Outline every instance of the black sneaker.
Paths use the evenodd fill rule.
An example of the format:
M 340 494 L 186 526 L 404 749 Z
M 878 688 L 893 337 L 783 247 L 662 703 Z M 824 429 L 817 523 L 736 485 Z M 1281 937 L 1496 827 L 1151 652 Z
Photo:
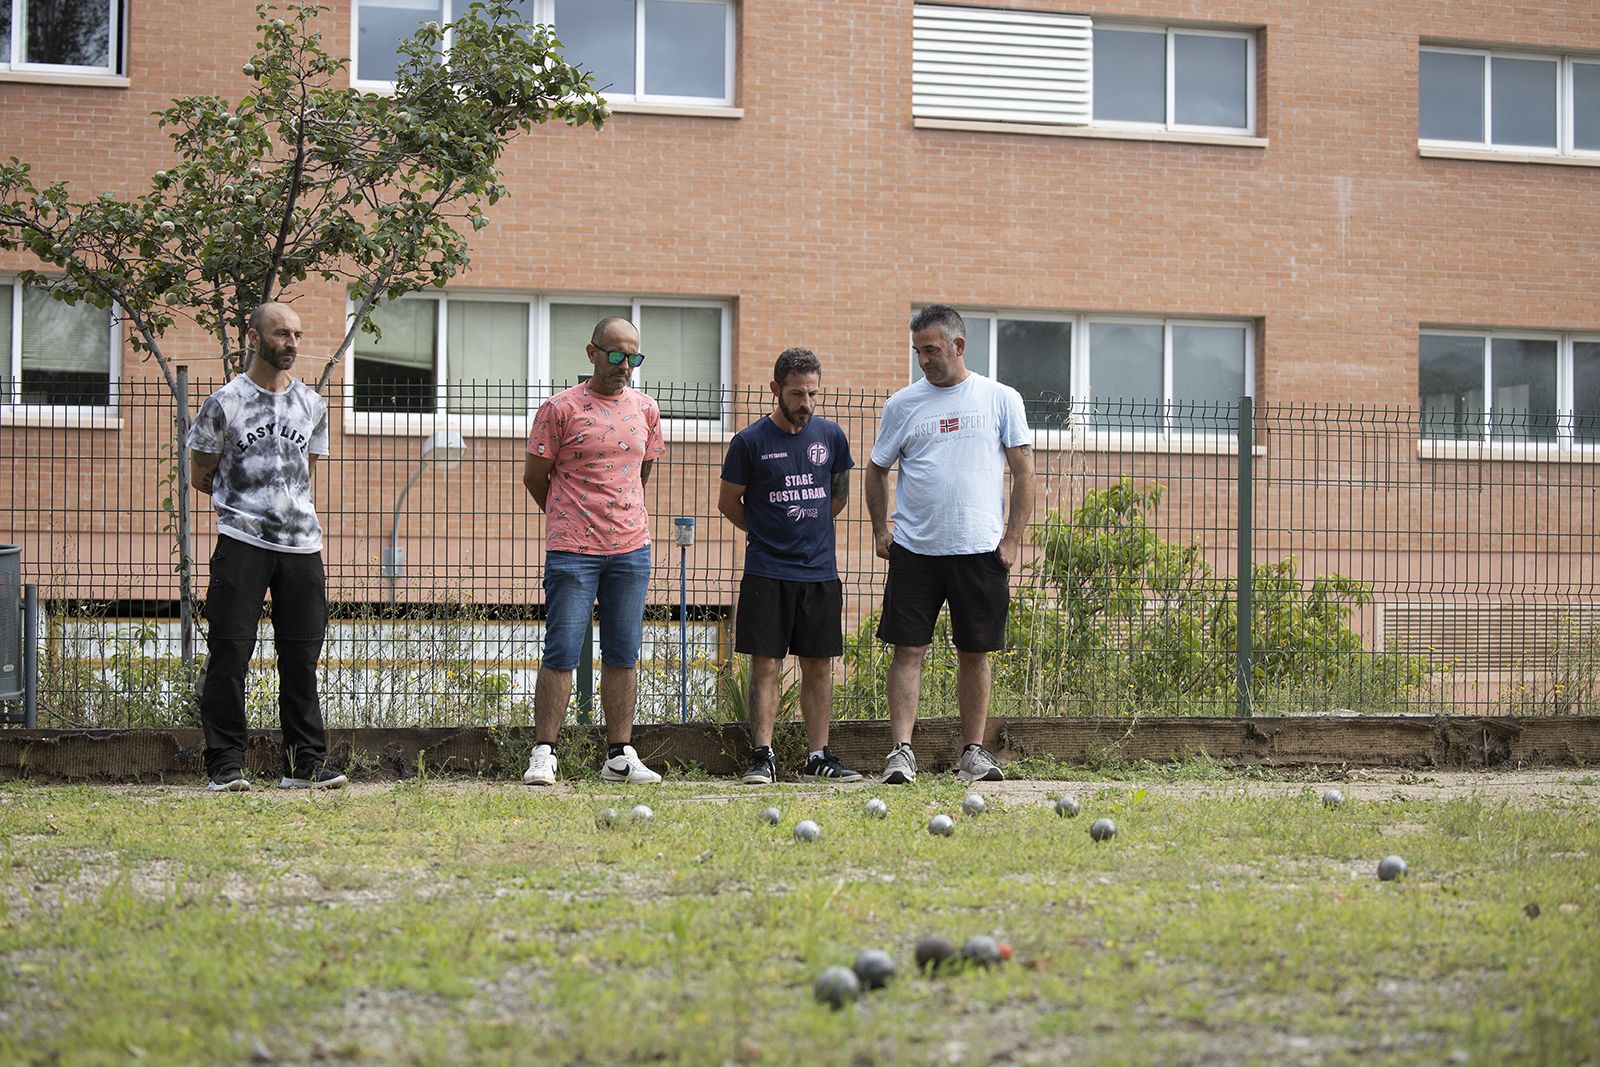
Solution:
M 810 756 L 800 770 L 802 781 L 827 781 L 854 782 L 862 780 L 862 776 L 859 772 L 844 766 L 828 747 L 824 746 L 819 755 Z
M 243 777 L 241 769 L 231 769 L 220 772 L 209 780 L 207 787 L 208 791 L 218 792 L 231 791 L 246 791 L 250 789 L 250 783 Z
M 284 776 L 277 785 L 281 789 L 338 789 L 348 784 L 347 776 L 330 767 L 320 766 L 306 778 Z
M 748 767 L 741 780 L 743 784 L 758 785 L 771 785 L 776 779 L 775 758 L 771 747 L 761 747 L 752 750 Z

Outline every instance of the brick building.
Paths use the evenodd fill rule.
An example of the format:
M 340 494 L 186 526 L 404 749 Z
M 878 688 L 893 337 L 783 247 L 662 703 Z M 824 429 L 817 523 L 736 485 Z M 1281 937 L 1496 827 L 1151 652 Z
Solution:
M 1268 405 L 1393 405 L 1423 411 L 1408 469 L 1417 478 L 1458 459 L 1549 462 L 1592 486 L 1600 424 L 1600 10 L 1591 0 L 1512 6 L 1455 0 L 1102 0 L 1017 0 L 965 7 L 897 0 L 525 0 L 530 16 L 555 22 L 572 58 L 596 69 L 616 112 L 603 132 L 543 127 L 517 141 L 505 164 L 511 194 L 473 244 L 474 269 L 445 292 L 390 309 L 386 337 L 342 370 L 334 455 L 388 461 L 372 512 L 330 526 L 330 559 L 349 582 L 368 581 L 388 507 L 424 434 L 457 426 L 473 445 L 473 482 L 419 490 L 459 496 L 422 509 L 413 558 L 444 560 L 449 538 L 467 538 L 489 574 L 536 560 L 537 523 L 516 479 L 529 412 L 473 400 L 466 380 L 565 381 L 582 367 L 581 337 L 601 313 L 633 314 L 650 356 L 639 383 L 663 396 L 684 485 L 660 491 L 700 499 L 709 541 L 735 551 L 710 505 L 721 445 L 752 413 L 681 389 L 762 387 L 776 352 L 797 343 L 818 351 L 835 394 L 877 397 L 912 378 L 903 326 L 916 305 L 944 300 L 970 313 L 972 363 L 1038 398 L 1067 398 L 1085 415 L 1041 437 L 1042 452 L 1208 452 L 1208 434 L 1171 416 L 1121 416 L 1101 401 L 1229 402 L 1243 392 Z M 36 32 L 21 0 L 0 0 L 14 15 L 0 51 L 0 148 L 84 193 L 136 191 L 168 157 L 151 113 L 180 93 L 245 91 L 239 65 L 253 44 L 253 6 L 144 0 L 62 3 L 81 20 L 72 34 Z M 0 336 L 21 401 L 3 408 L 17 537 L 48 558 L 52 531 L 30 526 L 23 500 L 67 497 L 87 517 L 79 536 L 116 530 L 120 512 L 152 516 L 138 535 L 159 543 L 150 478 L 114 506 L 21 427 L 44 422 L 113 437 L 96 455 L 153 450 L 118 413 L 105 382 L 153 375 L 81 315 L 48 331 L 66 312 L 34 302 L 0 274 Z M 331 50 L 354 55 L 352 78 L 378 89 L 392 73 L 392 42 L 411 19 L 450 16 L 450 0 L 341 0 L 322 20 Z M 345 293 L 308 284 L 297 295 L 313 353 L 342 334 Z M 1590 581 L 1587 551 L 1566 549 L 1553 567 L 1559 583 Z M 198 379 L 217 375 L 215 355 L 200 340 L 179 348 Z M 99 382 L 101 402 L 65 411 L 52 401 Z M 1504 439 L 1509 425 L 1526 425 L 1538 448 Z M 864 539 L 848 540 L 851 559 L 870 571 Z M 368 386 L 381 378 L 422 387 L 409 393 Z M 126 551 L 136 560 L 166 558 L 149 546 Z

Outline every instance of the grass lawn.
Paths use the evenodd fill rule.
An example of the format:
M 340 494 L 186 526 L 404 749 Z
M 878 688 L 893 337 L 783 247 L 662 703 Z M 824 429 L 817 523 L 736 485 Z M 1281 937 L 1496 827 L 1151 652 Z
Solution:
M 507 783 L 434 781 L 367 784 L 333 794 L 206 794 L 194 787 L 0 786 L 0 1063 L 633 1063 L 733 1064 L 1184 1063 L 1600 1063 L 1600 782 L 1586 774 L 1373 776 L 1339 784 L 1349 801 L 1335 810 L 1318 803 L 1323 783 L 1252 780 L 1202 764 L 1069 783 L 1011 782 L 986 787 L 987 813 L 961 817 L 962 788 L 948 775 L 924 775 L 915 786 L 751 789 L 692 780 L 633 790 L 583 781 L 542 792 Z M 813 1002 L 815 975 L 871 946 L 888 950 L 901 969 L 891 986 L 837 1012 Z M 1016 956 L 1000 969 L 928 978 L 912 971 L 913 945 L 933 931 L 959 942 L 981 932 L 1010 943 Z M 1377 860 L 1396 852 L 1411 865 L 1405 881 L 1379 882 Z M 1065 788 L 1083 803 L 1080 818 L 1060 819 L 1049 802 Z M 955 835 L 934 838 L 924 828 L 934 812 L 957 814 Z M 1116 819 L 1116 839 L 1096 845 L 1086 831 L 1098 815 Z M 801 817 L 820 823 L 821 840 L 801 844 L 789 832 Z M 876 794 L 890 804 L 886 820 L 867 818 L 863 802 Z M 624 816 L 613 828 L 596 826 L 595 812 L 609 805 Z M 640 800 L 656 812 L 645 825 L 626 818 Z M 770 803 L 784 813 L 777 827 L 756 817 Z

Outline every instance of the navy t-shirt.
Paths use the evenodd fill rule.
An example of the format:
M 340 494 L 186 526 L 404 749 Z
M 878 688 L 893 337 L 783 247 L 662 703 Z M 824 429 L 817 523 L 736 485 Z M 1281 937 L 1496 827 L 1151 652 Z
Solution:
M 814 416 L 799 434 L 788 434 L 765 416 L 736 435 L 730 444 L 721 473 L 722 480 L 746 487 L 743 495 L 748 536 L 745 573 L 781 580 L 824 581 L 838 578 L 831 502 L 832 477 L 855 466 L 846 437 L 838 423 Z

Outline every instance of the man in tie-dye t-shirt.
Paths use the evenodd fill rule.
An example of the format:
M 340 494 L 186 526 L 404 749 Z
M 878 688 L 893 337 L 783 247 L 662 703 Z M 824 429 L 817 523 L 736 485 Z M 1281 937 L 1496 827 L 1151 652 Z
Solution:
M 595 371 L 587 381 L 557 394 L 540 406 L 528 439 L 523 483 L 546 517 L 546 629 L 535 695 L 535 742 L 523 780 L 530 785 L 553 785 L 557 770 L 556 744 L 571 696 L 573 677 L 598 601 L 601 651 L 601 700 L 607 728 L 608 752 L 601 774 L 605 781 L 659 783 L 660 776 L 643 765 L 631 743 L 636 691 L 636 668 L 650 568 L 649 528 L 643 489 L 656 458 L 665 452 L 656 401 L 630 386 L 632 371 L 644 362 L 638 329 L 626 319 L 612 316 L 597 324 L 585 352 Z
M 246 337 L 252 356 L 246 370 L 206 399 L 187 437 L 194 487 L 212 496 L 220 536 L 211 559 L 205 614 L 208 624 L 208 651 L 201 705 L 209 789 L 220 792 L 249 789 L 242 767 L 248 738 L 244 682 L 267 592 L 271 590 L 284 766 L 279 788 L 336 788 L 347 783 L 344 775 L 326 764 L 326 742 L 317 686 L 317 666 L 326 633 L 327 611 L 321 528 L 311 497 L 311 480 L 317 459 L 328 452 L 328 415 L 324 398 L 291 375 L 302 333 L 299 316 L 288 305 L 268 302 L 253 311 Z

